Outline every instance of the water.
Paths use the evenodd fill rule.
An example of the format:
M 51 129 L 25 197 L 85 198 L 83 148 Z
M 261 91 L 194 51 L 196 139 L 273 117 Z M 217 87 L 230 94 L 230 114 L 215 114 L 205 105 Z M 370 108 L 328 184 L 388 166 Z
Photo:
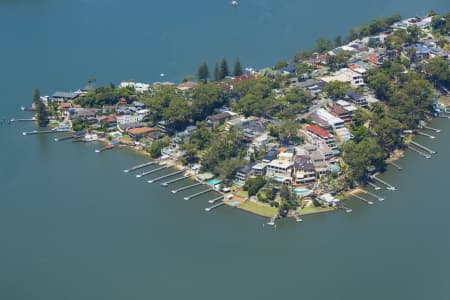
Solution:
M 389 170 L 383 178 L 399 188 L 397 192 L 376 191 L 387 200 L 370 206 L 358 200 L 351 200 L 347 205 L 354 209 L 350 215 L 342 212 L 303 217 L 305 222 L 283 221 L 275 228 L 263 225 L 267 220 L 224 206 L 206 214 L 208 194 L 185 202 L 183 197 L 201 190 L 196 188 L 175 195 L 168 191 L 185 183 L 179 181 L 166 188 L 145 182 L 155 175 L 139 179 L 121 170 L 145 160 L 135 153 L 112 150 L 99 154 L 93 151 L 100 145 L 63 142 L 56 143 L 48 136 L 21 136 L 21 132 L 34 129 L 32 124 L 0 125 L 0 299 L 207 299 L 299 297 L 309 299 L 448 299 L 450 271 L 448 230 L 450 223 L 447 213 L 450 208 L 446 189 L 449 173 L 446 154 L 450 152 L 450 120 L 439 119 L 432 126 L 444 129 L 434 141 L 422 137 L 418 139 L 439 153 L 428 161 L 411 152 L 400 162 L 404 171 Z M 203 61 L 213 62 L 226 56 L 232 59 L 239 55 L 244 65 L 263 66 L 288 57 L 298 48 L 308 48 L 319 34 L 331 37 L 371 18 L 387 15 L 397 11 L 406 16 L 430 10 L 448 11 L 450 5 L 441 1 L 380 1 L 376 3 L 357 1 L 326 1 L 321 3 L 298 1 L 241 1 L 238 9 L 232 9 L 227 1 L 95 1 L 0 1 L 0 20 L 2 39 L 0 50 L 1 73 L 0 116 L 17 117 L 23 114 L 17 111 L 21 104 L 28 104 L 33 86 L 38 86 L 45 95 L 57 90 L 75 89 L 84 84 L 87 78 L 96 77 L 99 83 L 129 79 L 146 81 L 160 80 L 159 73 L 166 73 L 168 79 L 177 80 L 187 73 L 195 73 L 196 66 Z

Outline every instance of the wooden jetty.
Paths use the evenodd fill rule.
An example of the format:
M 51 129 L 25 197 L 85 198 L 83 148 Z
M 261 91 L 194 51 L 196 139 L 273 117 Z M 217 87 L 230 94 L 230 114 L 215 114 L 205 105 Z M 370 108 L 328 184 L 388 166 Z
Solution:
M 142 174 L 137 174 L 136 177 L 138 178 L 146 176 L 153 173 L 164 169 L 169 168 L 169 166 L 163 166 L 146 172 L 140 173 Z
M 123 172 L 128 173 L 142 168 L 158 163 L 155 161 L 150 161 L 152 162 L 148 162 L 131 167 L 127 169 L 123 170 Z
M 208 200 L 208 203 L 214 204 L 216 202 L 224 198 L 222 195 L 218 197 L 210 200 Z
M 389 162 L 389 164 L 395 167 L 396 169 L 397 167 L 397 170 L 401 171 L 403 168 L 394 162 L 390 161 L 392 162 Z
M 384 201 L 384 198 L 381 197 L 375 194 L 365 190 L 361 189 L 360 188 L 361 192 L 364 192 L 362 193 L 366 194 L 375 198 L 379 201 Z
M 175 190 L 172 190 L 172 193 L 175 193 L 185 190 L 198 186 L 202 185 L 202 183 L 196 183 L 183 187 L 180 188 Z
M 416 142 L 411 140 L 410 143 L 411 144 L 421 149 L 422 149 L 431 154 L 436 154 L 436 151 L 433 150 L 428 148 L 427 147 Z
M 183 200 L 187 200 L 186 201 L 201 195 L 211 191 L 215 191 L 214 190 L 213 188 L 209 188 L 209 189 L 204 190 L 191 195 L 183 198 L 185 199 Z
M 412 151 L 426 158 L 427 159 L 431 158 L 431 155 L 428 154 L 418 149 L 417 148 L 410 145 L 407 145 L 407 148 Z
M 204 210 L 208 212 L 216 208 L 225 204 L 222 200 L 221 202 L 218 203 L 204 209 Z
M 190 175 L 183 175 L 185 176 L 174 179 L 161 183 L 161 186 L 168 186 L 169 184 L 177 182 L 190 177 L 188 176 Z
M 423 128 L 433 131 L 437 133 L 441 132 L 441 130 L 439 129 L 433 128 L 428 126 L 424 126 Z
M 424 136 L 425 136 L 431 139 L 435 139 L 435 136 L 433 136 L 427 133 L 419 131 L 417 131 L 417 134 Z
M 352 194 L 352 196 L 370 205 L 374 204 L 373 203 L 373 202 L 366 199 L 358 195 L 354 194 Z
M 380 190 L 381 188 L 373 183 L 372 182 L 368 182 L 369 185 L 376 190 Z
M 57 130 L 51 130 L 39 131 L 35 130 L 28 132 L 22 132 L 23 137 L 24 136 L 29 135 L 43 134 L 56 133 L 69 132 L 72 130 L 68 129 L 61 129 Z
M 112 149 L 115 147 L 111 145 L 106 145 L 106 146 L 100 149 L 96 149 L 95 152 L 98 153 L 108 150 Z
M 182 168 L 181 170 L 167 174 L 150 180 L 148 180 L 148 183 L 152 183 L 168 177 L 172 176 L 185 172 L 185 168 Z
M 385 181 L 379 178 L 374 175 L 369 178 L 371 178 L 386 186 L 388 190 L 397 190 L 397 188 L 396 187 L 391 185 Z

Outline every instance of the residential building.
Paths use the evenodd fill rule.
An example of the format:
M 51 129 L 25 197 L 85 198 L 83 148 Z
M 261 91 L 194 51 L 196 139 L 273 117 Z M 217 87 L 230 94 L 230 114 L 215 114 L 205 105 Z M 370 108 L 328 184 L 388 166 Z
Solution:
M 323 108 L 319 108 L 316 112 L 316 115 L 330 126 L 334 128 L 339 128 L 344 127 L 344 120 L 341 119 L 336 117 Z
M 244 166 L 237 171 L 235 177 L 236 180 L 244 182 L 253 174 L 253 169 L 252 169 L 255 164 L 253 163 L 251 163 Z
M 291 177 L 292 167 L 293 169 L 293 163 L 288 160 L 284 160 L 276 159 L 274 160 L 273 160 L 267 164 L 266 175 L 272 177 L 280 176 L 283 177 Z
M 259 164 L 255 164 L 252 168 L 252 171 L 255 176 L 265 176 L 266 174 L 266 169 L 267 165 L 264 163 L 257 163 Z
M 315 182 L 316 178 L 316 174 L 314 166 L 309 159 L 309 158 L 302 156 L 296 156 L 294 159 L 294 183 L 297 185 L 302 185 L 311 183 Z
M 346 93 L 347 96 L 355 105 L 366 108 L 368 107 L 368 103 L 366 98 L 356 93 L 351 90 L 348 90 Z
M 331 76 L 327 76 L 320 78 L 327 83 L 333 81 L 347 82 L 354 86 L 360 86 L 364 85 L 364 81 L 362 75 L 348 68 L 343 68 L 339 70 L 333 75 Z
M 121 115 L 116 117 L 117 125 L 128 124 L 133 123 L 137 123 L 141 121 L 142 120 L 142 116 L 136 115 Z
M 128 135 L 133 138 L 133 139 L 138 140 L 145 136 L 151 132 L 155 131 L 155 129 L 150 127 L 141 127 L 137 128 L 134 128 L 128 129 Z
M 229 120 L 232 118 L 233 114 L 230 112 L 224 112 L 217 114 L 208 116 L 206 119 L 209 124 L 214 127 L 215 127 L 221 124 L 225 123 L 225 121 Z

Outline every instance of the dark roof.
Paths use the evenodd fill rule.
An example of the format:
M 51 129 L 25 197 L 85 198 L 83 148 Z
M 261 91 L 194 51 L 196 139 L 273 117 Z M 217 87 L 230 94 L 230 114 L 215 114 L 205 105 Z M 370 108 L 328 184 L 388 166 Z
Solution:
M 59 98 L 70 99 L 74 99 L 79 96 L 78 94 L 70 92 L 61 92 L 57 91 L 51 96 L 54 98 Z
M 347 90 L 346 94 L 349 98 L 353 100 L 357 100 L 363 98 L 364 98 L 364 97 L 358 94 L 351 90 Z
M 217 114 L 208 116 L 206 119 L 214 122 L 215 121 L 219 121 L 224 120 L 232 116 L 229 112 L 224 112 Z
M 249 164 L 248 164 L 239 169 L 239 171 L 237 172 L 244 174 L 248 174 L 252 172 L 252 169 L 255 164 L 256 163 L 251 163 Z
M 275 150 L 271 150 L 265 155 L 264 160 L 269 160 L 269 161 L 273 160 L 276 156 L 277 155 L 277 151 Z

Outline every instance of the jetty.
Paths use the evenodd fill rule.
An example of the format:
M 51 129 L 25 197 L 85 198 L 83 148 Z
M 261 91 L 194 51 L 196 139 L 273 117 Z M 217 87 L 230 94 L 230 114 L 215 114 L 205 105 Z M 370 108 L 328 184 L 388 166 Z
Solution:
M 373 183 L 369 181 L 368 184 L 373 188 L 376 190 L 380 190 L 381 188 Z
M 441 132 L 441 130 L 439 129 L 433 128 L 428 126 L 424 126 L 423 128 L 433 131 L 437 133 Z
M 216 208 L 225 204 L 222 200 L 221 202 L 218 203 L 204 209 L 204 210 L 208 212 Z
M 142 174 L 137 174 L 136 177 L 138 178 L 146 176 L 153 173 L 164 169 L 169 168 L 169 166 L 163 166 L 146 172 L 140 173 Z
M 385 201 L 383 200 L 385 199 L 375 194 L 365 190 L 361 189 L 360 188 L 361 192 L 363 192 L 365 194 L 369 195 L 375 198 L 379 201 L 382 202 L 380 201 Z
M 36 121 L 36 118 L 34 117 L 32 118 L 13 118 L 8 121 L 11 123 L 17 122 L 30 121 Z
M 380 183 L 385 185 L 389 191 L 390 190 L 394 191 L 398 189 L 396 187 L 391 185 L 385 181 L 379 178 L 374 175 L 369 178 L 372 178 L 374 180 L 375 180 Z
M 157 163 L 156 161 L 153 161 L 149 162 L 137 165 L 124 170 L 123 171 L 123 172 L 127 173 L 143 168 Z
M 54 141 L 57 142 L 66 140 L 71 139 L 72 139 L 75 137 L 72 135 L 68 136 L 67 136 L 59 138 L 55 138 Z
M 352 194 L 352 196 L 370 205 L 374 204 L 373 203 L 373 202 L 362 197 L 358 195 L 354 194 Z
M 407 148 L 412 151 L 415 152 L 420 155 L 426 158 L 427 159 L 431 158 L 431 155 L 428 154 L 418 149 L 417 148 L 410 145 L 408 145 Z
M 436 151 L 433 150 L 428 148 L 427 147 L 416 142 L 411 140 L 410 143 L 411 144 L 419 148 L 424 150 L 430 154 L 436 154 Z
M 214 190 L 213 188 L 211 188 L 198 192 L 186 197 L 184 197 L 184 201 L 185 199 L 186 201 L 201 195 L 211 191 L 215 191 Z
M 185 190 L 198 186 L 202 185 L 202 183 L 195 183 L 184 187 L 182 187 L 178 189 L 172 190 L 172 193 L 175 193 Z
M 167 186 L 172 183 L 183 180 L 184 179 L 189 178 L 189 176 L 187 175 L 183 175 L 185 176 L 174 179 L 161 183 L 161 186 Z
M 275 226 L 276 225 L 275 222 L 276 218 L 277 220 L 278 215 L 274 215 L 276 216 L 271 217 L 267 223 L 267 224 L 271 226 Z
M 396 169 L 397 167 L 397 170 L 401 171 L 403 168 L 394 162 L 392 161 L 390 162 L 389 163 L 389 164 L 395 167 Z
M 149 180 L 148 179 L 148 183 L 152 183 L 168 177 L 176 175 L 184 172 L 185 170 L 185 168 L 182 168 L 181 170 L 170 173 L 153 179 Z
M 28 132 L 22 132 L 23 137 L 24 136 L 28 135 L 45 134 L 54 133 L 67 132 L 72 131 L 69 129 L 60 129 L 56 130 L 51 130 L 39 131 L 35 130 Z
M 433 136 L 427 133 L 419 131 L 417 131 L 417 134 L 428 137 L 431 139 L 435 139 L 435 136 Z
M 303 220 L 303 218 L 302 220 L 298 214 L 294 214 L 293 217 L 294 218 L 296 222 L 302 222 Z
M 208 203 L 214 204 L 216 202 L 224 198 L 222 195 L 218 197 L 210 200 L 208 200 Z
M 96 149 L 95 152 L 98 153 L 108 150 L 112 149 L 115 147 L 111 145 L 108 145 L 100 149 Z

